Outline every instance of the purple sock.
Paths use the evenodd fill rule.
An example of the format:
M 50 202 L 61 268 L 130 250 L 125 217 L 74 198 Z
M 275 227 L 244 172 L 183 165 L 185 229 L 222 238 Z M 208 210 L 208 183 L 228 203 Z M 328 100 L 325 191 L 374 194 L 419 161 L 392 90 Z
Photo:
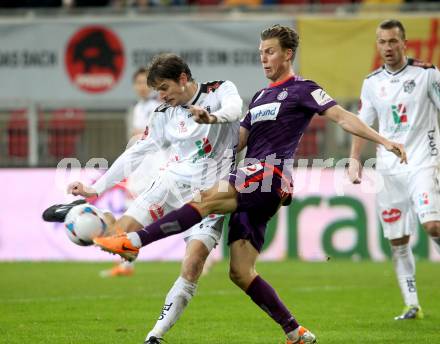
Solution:
M 246 292 L 255 303 L 262 309 L 275 321 L 281 326 L 286 334 L 296 329 L 299 325 L 295 319 L 279 298 L 275 290 L 264 280 L 258 275 L 251 283 Z
M 169 213 L 160 219 L 141 230 L 136 232 L 139 236 L 143 247 L 153 242 L 169 236 L 183 232 L 202 220 L 200 213 L 192 206 L 186 203 L 184 206 Z

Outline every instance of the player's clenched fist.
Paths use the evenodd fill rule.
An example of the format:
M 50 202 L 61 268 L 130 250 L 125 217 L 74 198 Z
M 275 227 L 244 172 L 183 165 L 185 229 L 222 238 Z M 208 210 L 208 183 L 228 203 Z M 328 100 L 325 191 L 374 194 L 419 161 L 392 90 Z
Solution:
M 213 115 L 208 112 L 207 110 L 202 107 L 198 106 L 190 106 L 189 110 L 193 116 L 194 121 L 201 124 L 212 124 L 217 122 L 217 118 Z
M 92 187 L 86 186 L 82 183 L 78 181 L 76 181 L 68 185 L 68 187 L 67 192 L 73 195 L 78 196 L 82 196 L 86 198 L 94 196 L 97 196 L 97 193 Z

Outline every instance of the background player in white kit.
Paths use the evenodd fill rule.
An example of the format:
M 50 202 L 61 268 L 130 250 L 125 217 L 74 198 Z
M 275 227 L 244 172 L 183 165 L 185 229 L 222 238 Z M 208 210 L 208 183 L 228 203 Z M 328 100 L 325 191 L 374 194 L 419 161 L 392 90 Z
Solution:
M 144 67 L 140 67 L 134 73 L 132 79 L 133 85 L 133 89 L 138 99 L 136 103 L 129 111 L 127 118 L 127 126 L 128 146 L 134 144 L 136 140 L 140 139 L 147 129 L 156 108 L 161 104 L 155 91 L 148 87 L 147 83 L 148 69 Z M 138 195 L 145 188 L 145 180 L 155 174 L 157 168 L 166 162 L 168 152 L 164 150 L 156 153 L 154 159 L 150 158 L 145 162 L 149 168 L 140 165 L 137 170 L 133 172 L 127 180 L 127 187 L 132 195 Z M 134 262 L 123 261 L 110 269 L 101 271 L 100 274 L 103 277 L 130 276 L 134 273 Z M 152 166 L 151 161 L 155 161 L 155 166 Z
M 396 20 L 386 20 L 380 24 L 376 32 L 377 49 L 384 61 L 384 66 L 372 73 L 364 80 L 361 96 L 360 118 L 371 126 L 378 117 L 380 134 L 391 140 L 404 144 L 409 157 L 407 165 L 401 165 L 395 156 L 380 147 L 377 152 L 377 171 L 381 173 L 384 181 L 384 186 L 377 196 L 378 209 L 385 236 L 391 243 L 392 257 L 400 288 L 406 305 L 403 313 L 395 318 L 396 320 L 424 318 L 418 299 L 415 278 L 415 261 L 409 242 L 411 234 L 415 233 L 418 226 L 417 215 L 424 228 L 438 247 L 440 243 L 440 193 L 438 179 L 438 170 L 440 142 L 438 120 L 440 105 L 440 73 L 434 66 L 416 61 L 405 56 L 406 43 L 405 30 L 402 24 Z M 365 141 L 358 137 L 353 136 L 351 155 L 352 160 L 349 166 L 349 175 L 352 182 L 360 184 L 360 153 Z
M 157 109 L 150 124 L 148 136 L 138 141 L 118 158 L 107 172 L 91 187 L 75 182 L 69 186 L 69 193 L 86 197 L 100 194 L 127 176 L 127 167 L 137 167 L 146 155 L 164 147 L 170 146 L 176 156 L 154 179 L 142 194 L 136 199 L 123 216 L 111 226 L 113 231 L 129 232 L 138 230 L 158 219 L 168 212 L 181 206 L 192 198 L 194 190 L 201 190 L 211 187 L 218 179 L 227 176 L 235 161 L 235 152 L 238 141 L 239 120 L 241 116 L 242 101 L 234 84 L 229 81 L 217 81 L 199 84 L 192 79 L 191 72 L 185 61 L 175 54 L 158 55 L 153 61 L 149 69 L 148 84 L 158 90 L 161 98 L 165 103 Z M 202 271 L 206 258 L 220 240 L 224 216 L 212 215 L 200 224 L 191 228 L 184 234 L 187 245 L 180 275 L 166 297 L 164 308 L 153 330 L 147 335 L 146 343 L 156 344 L 178 319 L 195 292 L 198 279 Z M 201 117 L 219 125 L 199 124 L 193 120 Z M 69 207 L 65 205 L 55 209 L 66 209 L 66 214 Z
M 160 104 L 157 93 L 147 85 L 148 68 L 142 67 L 137 69 L 133 75 L 133 88 L 138 98 L 138 100 L 130 112 L 127 123 L 129 140 L 133 138 L 140 139 L 144 133 L 148 125 L 151 120 L 151 116 Z

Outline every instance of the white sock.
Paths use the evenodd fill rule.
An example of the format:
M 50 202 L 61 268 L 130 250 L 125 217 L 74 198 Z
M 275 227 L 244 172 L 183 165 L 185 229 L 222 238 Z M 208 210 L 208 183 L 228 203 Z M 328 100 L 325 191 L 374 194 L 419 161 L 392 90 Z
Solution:
M 127 233 L 127 236 L 130 241 L 131 241 L 132 245 L 138 248 L 140 248 L 142 247 L 142 243 L 140 238 L 138 234 L 135 232 L 129 232 L 131 233 Z
M 297 341 L 299 338 L 299 327 L 296 328 L 296 329 L 286 334 L 288 339 L 293 342 Z
M 409 243 L 403 245 L 395 246 L 391 246 L 392 253 L 392 257 L 398 281 L 402 294 L 404 301 L 406 306 L 419 306 L 419 303 L 417 293 L 415 275 L 415 260 Z
M 190 282 L 180 276 L 171 288 L 166 297 L 164 306 L 158 319 L 153 329 L 147 334 L 146 340 L 152 336 L 162 339 L 165 334 L 178 320 L 191 299 L 195 293 L 197 285 L 198 284 Z

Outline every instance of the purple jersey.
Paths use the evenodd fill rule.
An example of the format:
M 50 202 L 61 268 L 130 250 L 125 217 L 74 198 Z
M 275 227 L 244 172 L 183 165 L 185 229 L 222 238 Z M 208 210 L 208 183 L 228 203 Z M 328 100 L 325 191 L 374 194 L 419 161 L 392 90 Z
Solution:
M 247 151 L 246 158 L 264 159 L 268 156 L 275 153 L 277 159 L 292 159 L 301 138 L 315 112 L 319 114 L 337 104 L 321 87 L 311 80 L 305 80 L 297 76 L 293 76 L 288 79 L 271 85 L 255 94 L 249 107 L 247 115 L 241 123 L 243 127 L 249 130 L 249 137 L 247 143 Z

